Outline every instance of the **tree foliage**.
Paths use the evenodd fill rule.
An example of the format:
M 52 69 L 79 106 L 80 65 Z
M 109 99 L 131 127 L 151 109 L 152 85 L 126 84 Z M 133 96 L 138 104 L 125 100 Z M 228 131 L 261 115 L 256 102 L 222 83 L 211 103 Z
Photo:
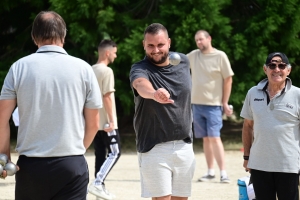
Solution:
M 298 63 L 299 63 L 300 43 L 299 37 L 300 27 L 299 0 L 282 1 L 277 0 L 171 0 L 78 0 L 71 2 L 67 0 L 50 0 L 46 1 L 32 0 L 25 0 L 21 1 L 15 0 L 2 0 L 0 11 L 1 18 L 0 59 L 0 86 L 11 64 L 21 57 L 35 52 L 36 48 L 31 40 L 30 34 L 32 21 L 37 13 L 42 10 L 53 10 L 59 13 L 66 21 L 68 30 L 65 44 L 65 48 L 69 54 L 79 57 L 93 65 L 97 60 L 97 45 L 103 38 L 112 38 L 118 45 L 118 57 L 111 66 L 115 72 L 116 82 L 116 94 L 119 116 L 133 114 L 133 97 L 128 76 L 132 64 L 144 58 L 144 51 L 142 46 L 143 32 L 146 26 L 152 23 L 157 22 L 164 24 L 168 30 L 172 42 L 170 50 L 187 53 L 196 48 L 194 37 L 195 32 L 200 29 L 205 29 L 210 33 L 213 39 L 213 46 L 218 49 L 223 50 L 229 57 L 235 75 L 230 103 L 239 111 L 247 91 L 265 76 L 262 69 L 266 57 L 270 52 L 281 51 L 287 54 L 293 67 L 291 75 L 294 85 L 300 86 Z

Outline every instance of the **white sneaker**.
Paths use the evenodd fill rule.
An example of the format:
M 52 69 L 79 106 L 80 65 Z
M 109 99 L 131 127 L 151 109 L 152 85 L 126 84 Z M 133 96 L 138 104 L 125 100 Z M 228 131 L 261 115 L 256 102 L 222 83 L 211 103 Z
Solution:
M 230 183 L 230 179 L 227 177 L 221 177 L 220 180 L 221 183 Z
M 91 184 L 88 188 L 89 193 L 90 193 L 96 196 L 106 200 L 111 200 L 115 199 L 115 195 L 111 194 L 105 189 L 105 185 L 97 185 Z
M 206 182 L 211 181 L 215 179 L 215 175 L 211 175 L 207 174 L 198 179 L 199 182 Z

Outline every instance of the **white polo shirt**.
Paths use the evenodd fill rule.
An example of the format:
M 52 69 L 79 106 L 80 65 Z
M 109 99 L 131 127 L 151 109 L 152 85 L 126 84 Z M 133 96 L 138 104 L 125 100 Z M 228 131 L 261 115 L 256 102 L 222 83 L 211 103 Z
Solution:
M 85 131 L 85 121 L 83 113 L 83 108 L 98 109 L 102 107 L 102 100 L 100 90 L 94 73 L 90 65 L 81 59 L 68 55 L 64 49 L 58 46 L 50 45 L 46 45 L 39 48 L 36 53 L 30 55 L 22 58 L 14 63 L 11 67 L 5 79 L 1 94 L 0 99 L 17 99 L 20 121 L 18 132 L 16 151 L 21 155 L 25 155 L 29 157 L 52 157 L 78 155 L 82 155 L 86 152 L 83 142 Z
M 300 148 L 299 150 L 300 122 L 300 88 L 293 86 L 291 81 L 288 77 L 287 79 L 285 90 L 279 95 L 274 98 L 267 105 L 267 95 L 264 89 L 268 83 L 267 79 L 262 80 L 258 85 L 253 87 L 248 91 L 240 116 L 246 119 L 253 120 L 254 122 L 254 140 L 250 150 L 250 156 L 248 164 L 249 168 L 263 171 L 274 172 L 298 173 L 299 169 L 299 156 Z

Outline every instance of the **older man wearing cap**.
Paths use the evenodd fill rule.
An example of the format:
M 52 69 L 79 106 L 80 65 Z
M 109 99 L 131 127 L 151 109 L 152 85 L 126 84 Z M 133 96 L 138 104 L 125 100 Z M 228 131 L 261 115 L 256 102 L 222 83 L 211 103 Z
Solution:
M 268 77 L 257 84 L 248 91 L 240 116 L 244 118 L 244 122 L 242 134 L 244 149 L 244 167 L 246 171 L 250 171 L 254 189 L 257 199 L 268 200 L 276 200 L 276 195 L 279 200 L 299 200 L 299 194 L 298 188 L 299 180 L 298 172 L 300 167 L 299 162 L 300 157 L 299 153 L 300 119 L 300 89 L 292 85 L 291 79 L 287 77 L 291 71 L 291 66 L 287 57 L 284 53 L 278 52 L 269 54 L 263 67 L 265 73 Z

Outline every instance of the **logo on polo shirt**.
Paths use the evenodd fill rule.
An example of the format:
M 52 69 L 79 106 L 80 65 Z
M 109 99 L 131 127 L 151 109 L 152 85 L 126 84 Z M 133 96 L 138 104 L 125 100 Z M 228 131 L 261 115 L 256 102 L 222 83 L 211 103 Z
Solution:
M 254 101 L 264 101 L 264 98 L 259 99 L 261 98 L 255 98 Z
M 292 105 L 288 103 L 286 105 L 287 108 L 293 109 L 293 105 Z
M 116 139 L 114 138 L 112 138 L 111 143 L 117 142 L 116 141 Z

